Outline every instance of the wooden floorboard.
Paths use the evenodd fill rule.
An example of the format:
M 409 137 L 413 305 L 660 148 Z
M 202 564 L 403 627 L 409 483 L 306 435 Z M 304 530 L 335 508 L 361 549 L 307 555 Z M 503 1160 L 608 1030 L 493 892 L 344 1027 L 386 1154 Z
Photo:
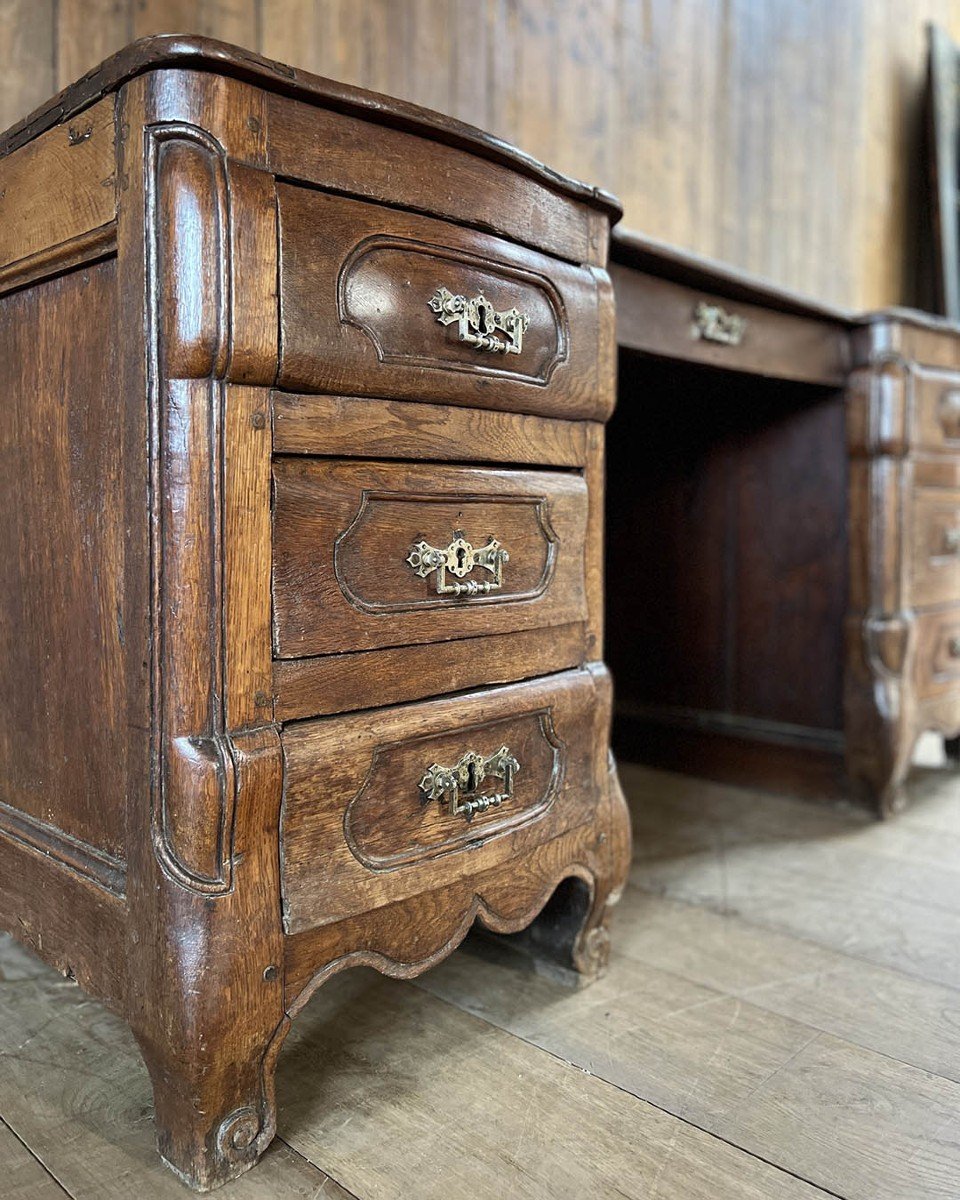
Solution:
M 628 766 L 622 771 L 634 819 L 636 862 L 616 920 L 611 971 L 592 988 L 574 993 L 531 973 L 508 950 L 477 941 L 413 985 L 352 971 L 327 983 L 296 1022 L 277 1073 L 280 1137 L 256 1170 L 217 1195 L 233 1199 L 422 1200 L 558 1200 L 617 1196 L 648 1200 L 957 1200 L 960 1189 L 960 775 L 933 768 L 914 772 L 911 809 L 883 825 L 863 815 Z M 126 1026 L 8 939 L 0 939 L 0 1199 L 161 1200 L 188 1195 L 156 1159 L 149 1081 Z
M 73 1200 L 184 1200 L 187 1190 L 160 1161 L 156 1152 L 149 1079 L 132 1036 L 123 1022 L 81 993 L 78 987 L 32 959 L 6 937 L 0 940 L 0 1117 Z M 348 1196 L 325 1174 L 279 1140 L 268 1151 L 257 1170 L 216 1193 L 225 1200 L 301 1200 L 305 1197 L 341 1200 Z M 38 1190 L 35 1200 L 46 1200 L 47 1193 Z M 8 1198 L 0 1179 L 0 1197 Z
M 838 1195 L 865 1200 L 955 1198 L 960 1160 L 960 1085 L 742 1000 L 617 955 L 606 978 L 579 994 L 565 997 L 554 983 L 529 976 L 521 966 L 460 955 L 423 978 L 422 986 L 431 992 L 681 1118 Z M 865 1105 L 863 1089 L 869 1081 L 870 1103 Z
M 721 991 L 879 1053 L 960 1083 L 960 995 L 954 990 L 858 960 L 803 939 L 770 931 L 734 918 L 629 888 L 621 904 L 615 943 L 618 954 Z
M 931 811 L 946 825 L 960 806 L 960 781 L 954 771 L 925 772 L 913 783 L 917 822 L 866 824 L 860 816 L 713 784 L 627 767 L 625 783 L 634 798 L 636 853 L 630 880 L 640 888 L 813 941 L 857 958 L 956 989 L 960 986 L 960 839 L 944 829 L 932 837 L 921 817 Z
M 0 1119 L 0 1195 L 5 1200 L 64 1200 L 68 1195 L 50 1175 L 39 1161 L 4 1122 Z
M 321 990 L 293 1028 L 291 1049 L 279 1071 L 280 1127 L 291 1144 L 314 1161 L 323 1162 L 355 1195 L 383 1200 L 449 1200 L 461 1196 L 479 1200 L 540 1200 L 547 1197 L 627 1197 L 633 1200 L 764 1200 L 822 1196 L 817 1190 L 584 1071 L 412 985 L 398 985 L 364 970 L 337 977 Z M 544 993 L 548 1006 L 568 1006 L 574 998 L 550 984 Z M 477 993 L 487 995 L 487 980 L 476 977 Z M 594 1025 L 594 1036 L 603 1044 L 606 1029 Z M 477 965 L 458 955 L 468 973 Z

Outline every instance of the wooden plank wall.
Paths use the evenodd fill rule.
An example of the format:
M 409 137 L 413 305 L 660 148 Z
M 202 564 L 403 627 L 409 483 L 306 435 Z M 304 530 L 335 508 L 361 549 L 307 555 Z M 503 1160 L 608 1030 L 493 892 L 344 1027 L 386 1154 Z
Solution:
M 444 110 L 508 138 L 558 168 L 609 187 L 625 201 L 626 224 L 833 302 L 864 308 L 917 299 L 920 94 L 925 67 L 924 22 L 936 19 L 960 39 L 960 0 L 197 0 L 0 0 L 0 127 L 6 126 L 135 36 L 170 30 L 198 32 L 237 42 L 295 65 Z

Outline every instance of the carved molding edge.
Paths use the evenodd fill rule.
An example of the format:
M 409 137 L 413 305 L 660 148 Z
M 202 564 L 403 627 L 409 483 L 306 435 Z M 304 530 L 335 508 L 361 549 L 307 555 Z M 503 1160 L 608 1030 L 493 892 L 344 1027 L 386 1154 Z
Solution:
M 353 833 L 351 819 L 353 809 L 362 799 L 376 771 L 378 759 L 385 753 L 408 742 L 400 742 L 378 747 L 373 753 L 369 770 L 361 788 L 346 807 L 343 820 L 344 836 L 348 847 L 356 859 L 367 868 L 382 873 L 410 865 L 433 860 L 462 849 L 468 843 L 485 843 L 505 834 L 515 832 L 543 818 L 551 808 L 563 784 L 566 772 L 565 743 L 556 735 L 551 709 L 546 708 L 463 727 L 462 732 L 465 744 L 488 728 L 513 722 L 524 716 L 537 718 L 542 736 L 553 752 L 552 769 L 541 797 L 535 804 L 517 813 L 502 812 L 499 819 L 475 826 L 467 823 L 457 828 L 453 836 L 435 846 L 414 848 L 387 856 L 365 853 Z M 411 781 L 411 791 L 416 793 L 419 780 Z M 417 804 L 422 805 L 422 798 L 417 794 Z M 422 741 L 435 735 L 423 735 Z
M 393 236 L 373 234 L 358 243 L 343 262 L 339 273 L 337 287 L 338 315 L 342 323 L 358 329 L 369 338 L 380 362 L 399 365 L 496 376 L 546 387 L 558 366 L 567 361 L 569 353 L 569 334 L 565 305 L 553 282 L 545 276 L 452 247 Z M 377 330 L 359 315 L 351 312 L 347 292 L 351 275 L 366 256 L 381 250 L 390 250 L 465 265 L 506 281 L 515 280 L 535 289 L 545 297 L 553 315 L 557 344 L 553 355 L 538 373 L 532 374 L 485 360 L 461 362 L 442 355 L 419 355 L 394 352 L 386 348 Z M 423 297 L 425 304 L 430 298 L 429 294 Z
M 183 122 L 166 122 L 145 127 L 144 158 L 147 239 L 148 381 L 151 435 L 151 510 L 154 731 L 154 792 L 151 815 L 154 850 L 165 873 L 184 887 L 205 894 L 222 894 L 232 887 L 232 835 L 235 801 L 235 765 L 223 721 L 224 673 L 222 527 L 225 446 L 222 378 L 227 366 L 230 319 L 229 181 L 224 147 L 204 130 Z
M 337 536 L 333 551 L 334 574 L 341 592 L 353 608 L 364 613 L 399 613 L 438 608 L 471 606 L 477 604 L 500 604 L 533 600 L 544 594 L 551 581 L 556 567 L 558 538 L 550 520 L 548 500 L 544 497 L 518 495 L 390 492 L 363 488 L 357 512 L 347 528 Z M 490 505 L 515 504 L 526 505 L 534 509 L 537 522 L 547 547 L 544 568 L 535 586 L 523 592 L 498 591 L 472 597 L 445 597 L 426 591 L 423 599 L 383 603 L 367 601 L 357 595 L 345 577 L 341 561 L 344 545 L 362 525 L 371 506 L 377 502 L 447 504 L 457 506 L 481 503 Z M 398 545 L 401 559 L 405 558 L 409 544 Z M 467 518 L 461 515 L 461 524 L 467 524 Z M 411 534 L 411 542 L 419 535 Z
M 498 933 L 516 933 L 530 925 L 543 910 L 558 887 L 566 879 L 574 877 L 583 880 L 594 896 L 598 885 L 597 871 L 575 860 L 557 872 L 539 894 L 534 902 L 517 917 L 504 917 L 480 893 L 474 893 L 472 900 L 457 920 L 442 934 L 440 942 L 419 959 L 400 961 L 374 949 L 360 949 L 346 953 L 320 967 L 310 978 L 287 1005 L 287 1015 L 292 1018 L 298 1014 L 317 990 L 330 978 L 344 969 L 356 966 L 369 966 L 391 978 L 410 979 L 424 973 L 447 957 L 461 944 L 475 920 L 479 920 L 486 928 Z
M 126 889 L 126 862 L 30 815 L 0 801 L 0 834 L 33 850 L 118 897 L 124 897 Z

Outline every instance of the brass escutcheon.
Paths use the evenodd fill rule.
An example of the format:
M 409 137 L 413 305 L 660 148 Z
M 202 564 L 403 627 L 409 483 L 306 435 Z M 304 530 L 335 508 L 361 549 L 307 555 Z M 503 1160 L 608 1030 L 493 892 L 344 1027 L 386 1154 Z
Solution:
M 455 766 L 445 767 L 435 763 L 428 767 L 418 786 L 426 801 L 438 800 L 441 805 L 448 804 L 452 815 L 459 815 L 469 822 L 477 812 L 483 812 L 512 798 L 514 777 L 521 766 L 504 744 L 492 755 L 485 757 L 475 751 L 467 751 Z M 504 790 L 496 793 L 478 794 L 478 789 L 488 776 L 504 781 Z
M 459 341 L 473 346 L 477 349 L 508 354 L 521 354 L 523 335 L 529 324 L 529 318 L 515 307 L 504 311 L 497 311 L 482 293 L 470 298 L 452 293 L 441 285 L 427 303 L 437 317 L 437 321 L 444 326 L 457 323 Z
M 738 346 L 741 342 L 748 323 L 746 318 L 728 312 L 720 306 L 699 301 L 694 311 L 693 337 L 729 346 Z
M 406 561 L 418 576 L 425 579 L 436 571 L 436 594 L 458 597 L 484 595 L 501 588 L 503 579 L 503 567 L 509 560 L 509 554 L 497 539 L 491 536 L 483 547 L 476 548 L 467 540 L 462 530 L 456 530 L 448 547 L 437 548 L 422 540 L 417 542 L 410 548 Z M 460 582 L 475 568 L 481 568 L 493 574 L 493 579 L 485 581 L 467 580 Z M 447 582 L 447 572 L 456 577 L 456 582 Z

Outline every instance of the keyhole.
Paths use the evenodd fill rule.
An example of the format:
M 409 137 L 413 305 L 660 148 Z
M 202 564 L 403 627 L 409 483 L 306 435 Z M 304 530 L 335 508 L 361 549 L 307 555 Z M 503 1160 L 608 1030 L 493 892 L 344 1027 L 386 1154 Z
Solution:
M 476 764 L 470 761 L 467 766 L 467 783 L 466 792 L 474 792 L 477 786 L 476 769 Z
M 459 570 L 465 570 L 466 554 L 465 547 L 459 546 L 456 552 Z

